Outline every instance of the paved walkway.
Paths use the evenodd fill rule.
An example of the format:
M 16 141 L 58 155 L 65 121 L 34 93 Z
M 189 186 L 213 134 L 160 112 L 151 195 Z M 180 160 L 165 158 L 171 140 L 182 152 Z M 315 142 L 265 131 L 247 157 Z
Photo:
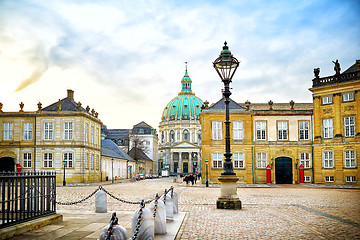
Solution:
M 154 193 L 160 192 L 174 184 L 175 189 L 179 194 L 179 211 L 186 213 L 175 239 L 186 239 L 190 240 L 203 239 L 360 239 L 360 189 L 338 188 L 327 188 L 323 186 L 307 185 L 265 185 L 238 188 L 238 194 L 243 206 L 242 210 L 216 210 L 216 201 L 221 190 L 215 186 L 208 187 L 187 185 L 181 182 L 174 182 L 169 178 L 119 183 L 111 185 L 104 185 L 105 189 L 117 196 L 128 200 L 137 201 L 143 197 L 152 197 Z M 121 224 L 129 229 L 129 221 L 124 219 L 130 219 L 133 212 L 138 206 L 123 203 L 108 197 L 108 213 L 104 214 L 94 213 L 94 197 L 80 204 L 66 206 L 58 205 L 58 212 L 64 214 L 64 222 L 52 225 L 36 230 L 11 239 L 96 239 L 101 228 L 107 225 L 112 211 L 116 211 Z M 92 185 L 57 187 L 57 201 L 75 201 L 87 196 L 96 189 L 97 185 Z M 174 239 L 175 236 L 163 239 Z

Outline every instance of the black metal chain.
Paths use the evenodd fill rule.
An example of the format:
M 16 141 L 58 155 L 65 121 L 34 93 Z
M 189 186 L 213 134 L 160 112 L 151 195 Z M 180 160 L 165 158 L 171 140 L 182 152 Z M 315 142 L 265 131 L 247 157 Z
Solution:
M 140 204 L 145 200 L 134 202 L 130 201 L 121 199 L 117 197 L 103 188 L 102 190 L 111 197 L 121 202 L 129 204 Z M 151 202 L 152 201 L 154 200 L 152 199 L 149 200 L 143 203 L 147 204 Z
M 88 196 L 80 200 L 72 202 L 60 202 L 56 201 L 56 204 L 63 205 L 73 205 L 83 202 L 93 196 L 97 191 L 101 190 L 101 186 L 92 193 Z
M 155 219 L 157 210 L 159 196 L 158 195 L 157 193 L 155 197 L 155 202 L 153 216 Z
M 110 240 L 111 238 L 112 233 L 113 235 L 114 228 L 113 230 L 113 225 L 117 225 L 118 223 L 118 218 L 116 217 L 116 213 L 115 211 L 112 215 L 112 217 L 110 221 L 110 225 L 107 231 L 107 235 L 106 240 Z
M 143 218 L 142 216 L 144 207 L 145 207 L 145 203 L 143 199 L 140 204 L 140 207 L 139 214 L 136 226 L 134 230 L 134 234 L 133 235 L 132 240 L 136 240 L 141 226 L 141 222 Z

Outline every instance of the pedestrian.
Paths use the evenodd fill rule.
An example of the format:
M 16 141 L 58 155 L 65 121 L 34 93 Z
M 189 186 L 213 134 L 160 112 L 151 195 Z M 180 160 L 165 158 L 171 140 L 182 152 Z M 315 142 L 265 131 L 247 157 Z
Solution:
M 201 180 L 201 173 L 199 171 L 198 176 L 199 180 Z
M 195 179 L 193 174 L 190 174 L 189 179 L 191 182 L 193 186 L 194 184 Z

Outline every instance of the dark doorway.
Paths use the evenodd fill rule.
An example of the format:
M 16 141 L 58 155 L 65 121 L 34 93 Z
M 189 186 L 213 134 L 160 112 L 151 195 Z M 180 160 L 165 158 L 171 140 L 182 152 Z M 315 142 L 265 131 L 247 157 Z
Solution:
M 183 162 L 183 173 L 188 173 L 188 162 Z
M 178 162 L 174 162 L 174 173 L 177 173 L 178 171 Z
M 292 184 L 292 162 L 291 158 L 285 157 L 280 157 L 276 159 L 275 160 L 275 172 L 276 184 Z
M 4 158 L 0 158 L 0 172 L 7 171 L 5 172 L 11 171 L 11 172 L 15 171 L 15 162 L 13 158 L 9 157 L 2 157 Z

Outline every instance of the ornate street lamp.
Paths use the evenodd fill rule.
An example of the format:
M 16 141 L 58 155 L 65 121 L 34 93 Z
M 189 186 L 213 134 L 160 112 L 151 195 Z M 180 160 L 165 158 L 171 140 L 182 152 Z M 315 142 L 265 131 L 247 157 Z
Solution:
M 223 92 L 225 107 L 225 150 L 224 157 L 225 155 L 224 170 L 218 180 L 220 181 L 221 187 L 221 194 L 217 201 L 217 208 L 222 209 L 241 209 L 241 201 L 237 197 L 237 193 L 236 183 L 238 180 L 234 171 L 233 170 L 233 165 L 231 159 L 232 154 L 230 150 L 230 129 L 229 108 L 230 98 L 229 98 L 231 94 L 229 86 L 236 71 L 239 65 L 239 61 L 232 55 L 227 45 L 227 42 L 225 42 L 222 50 L 218 58 L 213 62 L 213 66 L 217 72 L 221 79 L 224 84 L 224 92 Z
M 63 162 L 64 169 L 63 182 L 63 186 L 66 186 L 65 173 L 66 164 L 66 160 L 64 157 Z
M 112 163 L 112 183 L 114 183 L 114 178 L 113 169 L 114 159 L 113 158 L 111 159 Z
M 205 163 L 206 161 L 206 187 L 210 186 L 209 185 L 208 178 L 208 159 L 206 159 Z

